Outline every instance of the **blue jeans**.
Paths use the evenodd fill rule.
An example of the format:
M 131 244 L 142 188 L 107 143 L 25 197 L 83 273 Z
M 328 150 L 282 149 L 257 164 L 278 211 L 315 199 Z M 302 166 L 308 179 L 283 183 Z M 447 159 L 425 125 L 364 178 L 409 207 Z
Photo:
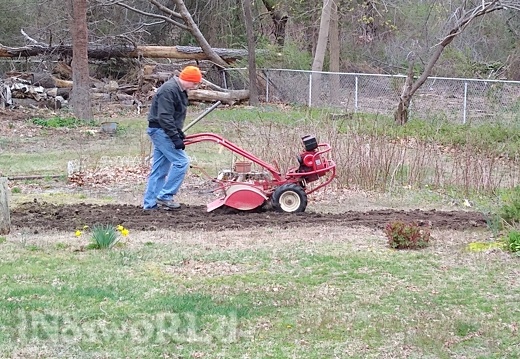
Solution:
M 172 200 L 174 195 L 176 195 L 184 179 L 189 167 L 189 159 L 184 150 L 175 149 L 172 141 L 161 128 L 148 128 L 147 131 L 153 145 L 153 162 L 144 197 L 143 209 L 148 209 L 156 206 L 156 199 L 168 200 Z

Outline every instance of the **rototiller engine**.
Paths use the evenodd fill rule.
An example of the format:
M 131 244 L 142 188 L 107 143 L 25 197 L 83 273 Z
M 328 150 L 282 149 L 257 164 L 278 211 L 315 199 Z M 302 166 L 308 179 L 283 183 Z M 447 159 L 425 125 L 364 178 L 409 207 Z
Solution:
M 208 204 L 207 211 L 212 211 L 219 207 L 226 206 L 240 210 L 252 210 L 270 204 L 275 210 L 292 213 L 305 211 L 308 201 L 307 196 L 330 183 L 335 177 L 335 162 L 329 158 L 331 150 L 330 144 L 324 143 L 319 143 L 313 135 L 302 136 L 303 150 L 297 157 L 298 166 L 289 168 L 286 174 L 282 175 L 277 167 L 262 160 L 219 135 L 211 133 L 200 133 L 187 136 L 185 140 L 186 145 L 207 141 L 215 142 L 247 160 L 235 162 L 232 169 L 221 171 L 216 178 L 210 178 L 219 185 L 214 192 L 222 192 L 221 197 Z M 221 103 L 218 102 L 182 130 L 185 131 Z M 253 170 L 253 164 L 255 164 L 261 170 Z

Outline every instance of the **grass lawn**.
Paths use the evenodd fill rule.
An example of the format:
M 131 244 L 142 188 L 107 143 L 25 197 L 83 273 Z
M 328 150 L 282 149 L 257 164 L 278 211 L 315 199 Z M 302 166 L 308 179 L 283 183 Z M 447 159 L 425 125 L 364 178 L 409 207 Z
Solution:
M 36 233 L 29 222 L 25 230 L 0 238 L 0 358 L 381 358 L 520 358 L 519 324 L 520 277 L 519 256 L 485 245 L 468 246 L 496 238 L 499 230 L 433 231 L 431 246 L 417 251 L 391 251 L 382 232 L 365 228 L 345 228 L 340 221 L 334 226 L 291 229 L 270 228 L 210 232 L 201 230 L 140 232 L 133 228 L 112 250 L 88 250 L 89 236 L 74 237 L 75 227 L 68 233 Z M 512 198 L 511 216 L 518 220 L 520 201 L 513 190 L 520 177 L 518 169 L 519 128 L 512 126 L 458 126 L 440 123 L 414 122 L 397 128 L 386 120 L 359 116 L 337 120 L 326 113 L 297 109 L 239 107 L 215 111 L 193 128 L 193 132 L 215 132 L 233 140 L 267 162 L 279 164 L 281 169 L 295 163 L 302 134 L 314 134 L 332 144 L 338 173 L 330 189 L 338 192 L 326 200 L 332 214 L 364 207 L 419 208 L 427 202 L 439 210 L 468 208 L 493 213 Z M 0 166 L 4 176 L 40 175 L 49 177 L 48 181 L 19 180 L 10 190 L 13 203 L 39 198 L 58 203 L 88 200 L 138 202 L 135 192 L 141 194 L 143 184 L 131 177 L 118 192 L 107 189 L 99 199 L 93 186 L 82 191 L 58 186 L 50 175 L 66 176 L 70 161 L 101 167 L 104 158 L 140 158 L 145 164 L 151 148 L 145 133 L 146 121 L 145 115 L 114 119 L 120 124 L 114 137 L 102 134 L 87 126 L 72 129 L 48 127 L 19 121 L 5 126 L 0 135 Z M 189 146 L 192 162 L 214 175 L 235 159 L 211 143 Z M 375 190 L 381 192 L 371 203 L 365 194 Z M 392 194 L 392 204 L 383 199 Z
M 433 245 L 420 251 L 390 251 L 383 233 L 375 230 L 337 227 L 330 228 L 305 228 L 294 230 L 267 228 L 246 231 L 200 232 L 132 232 L 111 250 L 84 250 L 89 241 L 88 235 L 77 238 L 71 233 L 19 233 L 10 235 L 0 243 L 0 357 L 25 358 L 419 358 L 513 358 L 520 356 L 518 336 L 520 275 L 518 258 L 500 250 L 469 252 L 468 243 L 488 239 L 490 232 L 433 231 Z

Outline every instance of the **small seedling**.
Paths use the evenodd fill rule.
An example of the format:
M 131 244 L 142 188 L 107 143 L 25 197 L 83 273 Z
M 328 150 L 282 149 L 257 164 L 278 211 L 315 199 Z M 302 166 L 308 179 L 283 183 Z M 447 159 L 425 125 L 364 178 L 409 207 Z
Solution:
M 40 249 L 40 247 L 31 244 L 31 245 L 26 246 L 26 249 L 30 251 L 39 251 Z
M 59 250 L 67 249 L 71 246 L 69 244 L 63 243 L 57 243 L 55 246 L 56 249 Z

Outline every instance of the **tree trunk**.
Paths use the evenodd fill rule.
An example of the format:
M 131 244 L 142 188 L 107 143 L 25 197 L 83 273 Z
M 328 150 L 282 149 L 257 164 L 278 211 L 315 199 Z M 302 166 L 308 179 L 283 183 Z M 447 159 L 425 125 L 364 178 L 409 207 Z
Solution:
M 251 10 L 251 0 L 242 0 L 244 18 L 245 22 L 247 36 L 248 48 L 248 53 L 250 54 L 248 58 L 249 98 L 249 104 L 252 106 L 258 106 L 259 102 L 258 95 L 258 90 L 256 78 L 256 63 L 255 52 L 256 46 L 253 31 L 253 22 Z
M 88 58 L 88 48 L 87 11 L 87 0 L 73 0 L 72 7 L 72 14 L 71 31 L 73 42 L 73 58 L 72 62 L 73 82 L 73 87 L 71 95 L 71 104 L 73 108 L 74 115 L 81 120 L 92 120 L 92 114 L 90 92 L 90 82 Z
M 263 3 L 270 15 L 274 25 L 274 30 L 275 40 L 278 46 L 283 47 L 284 45 L 286 33 L 286 25 L 289 17 L 288 14 L 280 9 L 282 3 L 280 0 L 277 4 L 274 0 L 262 0 Z
M 319 72 L 323 70 L 323 66 L 328 40 L 330 24 L 331 11 L 333 0 L 323 0 L 323 7 L 321 17 L 318 39 L 314 59 L 312 66 L 312 71 Z M 312 88 L 311 105 L 319 105 L 319 100 L 321 89 L 321 74 L 312 72 Z
M 408 111 L 411 101 L 413 95 L 414 69 L 414 62 L 415 61 L 411 60 L 408 68 L 407 75 L 403 89 L 399 99 L 398 107 L 394 113 L 394 119 L 395 123 L 399 125 L 403 125 L 407 123 L 409 115 Z
M 399 125 L 403 125 L 407 123 L 408 122 L 408 118 L 409 112 L 408 113 L 410 102 L 410 97 L 401 97 L 396 110 L 394 114 L 394 119 L 395 123 Z
M 334 1 L 332 5 L 331 12 L 330 30 L 329 39 L 330 68 L 330 72 L 340 72 L 340 43 L 339 39 L 338 16 L 338 12 L 337 3 Z M 331 77 L 331 98 L 333 103 L 340 103 L 339 99 L 342 94 L 340 92 L 340 76 L 337 74 L 333 74 Z
M 8 182 L 6 177 L 0 177 L 0 235 L 5 235 L 9 234 L 10 230 L 10 220 L 8 188 Z

